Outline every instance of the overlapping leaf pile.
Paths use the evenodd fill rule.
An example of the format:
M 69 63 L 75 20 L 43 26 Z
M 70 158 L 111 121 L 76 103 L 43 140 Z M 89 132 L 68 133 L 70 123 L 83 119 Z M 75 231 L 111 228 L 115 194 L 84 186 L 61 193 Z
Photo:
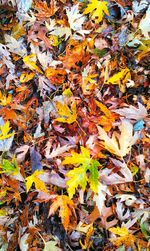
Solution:
M 0 250 L 42 251 L 75 250 L 115 250 L 119 251 L 128 250 L 149 250 L 150 226 L 148 219 L 150 210 L 149 199 L 149 183 L 150 179 L 149 162 L 149 140 L 150 121 L 148 117 L 148 112 L 150 108 L 149 92 L 149 66 L 148 61 L 150 53 L 149 43 L 150 19 L 150 8 L 148 0 L 137 0 L 133 1 L 119 0 L 114 1 L 102 0 L 54 0 L 50 1 L 34 0 L 1 0 L 0 9 Z

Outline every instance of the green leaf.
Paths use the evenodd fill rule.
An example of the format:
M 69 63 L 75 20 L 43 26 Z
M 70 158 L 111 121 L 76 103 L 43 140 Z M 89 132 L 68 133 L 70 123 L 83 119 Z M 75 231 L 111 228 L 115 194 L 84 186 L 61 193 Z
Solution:
M 140 225 L 141 229 L 141 230 L 147 240 L 149 240 L 150 238 L 150 224 L 148 222 L 144 222 Z
M 8 173 L 15 174 L 19 172 L 19 170 L 17 162 L 15 156 L 12 160 L 12 162 L 8 161 L 10 160 L 4 159 L 2 160 L 2 164 L 0 164 L 0 168 L 3 170 L 0 170 L 0 173 Z
M 99 162 L 95 160 L 93 160 L 89 168 L 90 174 L 90 175 L 88 180 L 90 184 L 90 188 L 95 192 L 97 193 L 98 192 L 99 178 L 99 173 L 97 167 L 99 166 Z
M 67 191 L 68 189 L 69 198 L 71 199 L 75 193 L 75 189 L 79 187 L 78 186 L 82 187 L 83 191 L 85 190 L 87 183 L 86 169 L 83 167 L 78 167 L 80 168 L 75 168 L 67 173 L 67 177 L 71 178 L 67 181 L 68 188 Z
M 98 192 L 99 178 L 98 166 L 101 166 L 99 162 L 97 160 L 93 160 L 90 156 L 90 151 L 86 148 L 82 146 L 81 147 L 81 153 L 79 154 L 75 152 L 72 152 L 71 155 L 73 156 L 66 157 L 62 163 L 65 165 L 67 164 L 79 166 L 78 168 L 75 168 L 67 173 L 67 177 L 71 178 L 67 181 L 68 189 L 68 193 L 70 198 L 72 198 L 75 193 L 75 189 L 77 189 L 79 185 L 83 190 L 84 191 L 88 181 L 92 191 L 97 192 Z M 89 177 L 87 175 L 87 171 L 89 171 L 90 172 Z
M 104 48 L 101 50 L 97 48 L 96 47 L 93 51 L 93 53 L 99 57 L 100 57 L 100 58 L 105 56 L 109 50 L 108 48 Z

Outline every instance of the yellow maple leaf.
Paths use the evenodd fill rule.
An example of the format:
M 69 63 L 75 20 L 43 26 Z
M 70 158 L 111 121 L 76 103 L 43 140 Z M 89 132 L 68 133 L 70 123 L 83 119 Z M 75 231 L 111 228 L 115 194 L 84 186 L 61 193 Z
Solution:
M 120 227 L 122 228 L 118 227 L 115 227 L 109 228 L 109 231 L 117 235 L 122 236 L 127 236 L 129 234 L 128 229 L 124 226 Z
M 111 238 L 111 242 L 117 247 L 120 247 L 121 245 L 125 245 L 126 248 L 130 247 L 134 244 L 136 240 L 136 236 L 133 235 L 129 233 L 127 228 L 124 226 L 120 227 L 115 227 L 109 228 L 109 231 L 116 235 L 118 235 L 116 239 L 116 236 L 115 238 Z
M 1 130 L 0 135 L 0 140 L 4 140 L 8 138 L 9 138 L 14 135 L 14 132 L 10 133 L 9 132 L 11 128 L 10 125 L 9 121 L 5 121 L 7 122 L 3 125 L 4 126 L 0 125 L 0 132 Z
M 125 91 L 125 88 L 123 84 L 126 83 L 131 76 L 129 68 L 127 68 L 127 67 L 123 69 L 119 72 L 115 74 L 107 80 L 106 79 L 105 84 L 111 84 L 109 83 L 116 85 L 114 84 L 119 84 L 120 91 L 123 92 Z
M 23 72 L 20 77 L 20 82 L 23 83 L 30 81 L 32 78 L 33 80 L 33 76 L 34 77 L 36 73 L 34 72 L 26 73 L 28 72 Z
M 54 200 L 51 206 L 50 205 L 49 216 L 50 216 L 54 214 L 59 208 L 59 215 L 61 219 L 63 225 L 66 231 L 67 230 L 73 228 L 76 226 L 76 222 L 75 205 L 74 203 L 68 196 L 64 195 L 58 195 Z
M 56 118 L 55 121 L 62 122 L 62 123 L 66 123 L 70 124 L 76 121 L 77 117 L 76 108 L 76 103 L 74 100 L 73 103 L 71 105 L 71 110 L 66 103 L 62 104 L 61 102 L 57 102 L 56 105 L 56 107 L 58 111 L 58 113 L 61 117 Z
M 12 95 L 10 94 L 8 94 L 8 96 L 4 94 L 2 94 L 1 90 L 0 93 L 0 104 L 1 106 L 5 106 L 10 104 L 12 100 Z
M 36 64 L 36 54 L 32 54 L 28 55 L 23 58 L 23 62 L 24 62 L 26 66 L 28 66 L 30 70 L 34 70 L 40 73 L 43 73 L 40 69 Z
M 87 14 L 90 13 L 92 20 L 95 20 L 95 23 L 98 23 L 102 21 L 105 14 L 108 15 L 109 15 L 109 11 L 107 6 L 108 4 L 108 2 L 99 0 L 90 0 L 90 2 L 85 9 L 83 13 L 83 14 Z
M 38 176 L 44 173 L 42 170 L 36 170 L 32 175 L 28 176 L 25 180 L 26 184 L 26 188 L 27 192 L 29 191 L 33 183 L 35 184 L 35 188 L 38 190 L 42 191 L 46 193 L 48 192 L 47 188 L 46 188 L 45 184 Z

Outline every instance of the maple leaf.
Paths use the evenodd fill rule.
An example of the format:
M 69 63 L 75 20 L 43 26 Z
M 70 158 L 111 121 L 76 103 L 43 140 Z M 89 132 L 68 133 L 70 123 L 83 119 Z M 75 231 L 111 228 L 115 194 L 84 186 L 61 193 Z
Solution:
M 23 72 L 20 77 L 20 82 L 23 83 L 27 82 L 34 78 L 35 74 L 35 72 L 29 72 L 31 73 Z
M 76 31 L 82 35 L 90 33 L 90 30 L 83 30 L 82 27 L 83 24 L 86 19 L 86 17 L 79 13 L 79 8 L 78 10 L 79 4 L 75 4 L 77 5 L 74 5 L 70 8 L 67 7 L 66 9 L 66 13 L 68 18 L 69 26 L 70 24 L 70 29 L 74 30 L 75 31 Z
M 33 183 L 35 184 L 35 187 L 36 189 L 44 192 L 47 193 L 48 191 L 46 187 L 44 182 L 38 177 L 39 175 L 43 174 L 43 171 L 41 170 L 36 170 L 32 175 L 28 176 L 25 180 L 26 184 L 26 188 L 27 192 L 29 191 Z
M 108 83 L 114 84 L 118 84 L 118 82 L 124 79 L 129 78 L 129 76 L 128 76 L 130 72 L 131 71 L 127 68 L 123 69 L 119 72 L 115 74 L 106 81 L 105 84 L 110 84 Z
M 87 51 L 88 42 L 86 40 L 82 42 L 78 42 L 74 40 L 70 40 L 67 47 L 66 48 L 66 55 L 64 56 L 60 56 L 59 58 L 63 63 L 64 67 L 70 70 L 71 68 L 75 68 L 76 70 L 80 70 L 81 68 L 78 64 L 78 62 L 82 61 L 82 66 L 88 62 L 89 57 L 89 53 Z
M 9 138 L 13 136 L 14 134 L 14 132 L 10 133 L 9 132 L 11 128 L 10 125 L 9 121 L 5 121 L 7 122 L 3 125 L 0 125 L 0 140 L 4 140 Z
M 5 106 L 10 104 L 12 100 L 12 95 L 10 94 L 9 93 L 7 97 L 4 93 L 3 95 L 1 91 L 0 92 L 0 105 Z
M 64 104 L 63 104 L 60 102 L 56 102 L 56 107 L 58 111 L 58 113 L 61 117 L 56 118 L 55 121 L 62 122 L 62 123 L 66 123 L 70 124 L 76 121 L 77 117 L 76 108 L 76 103 L 74 100 L 71 105 L 71 109 L 70 110 L 68 106 L 64 101 Z
M 131 149 L 131 147 L 136 141 L 139 137 L 139 134 L 137 133 L 136 132 L 133 136 L 133 126 L 128 120 L 124 119 L 119 127 L 121 134 L 119 134 L 115 132 L 112 134 L 112 138 L 109 137 L 104 129 L 99 126 L 97 126 L 99 133 L 99 139 L 103 141 L 102 143 L 105 149 L 118 156 L 123 157 L 127 155 Z
M 22 41 L 17 40 L 11 36 L 6 34 L 5 35 L 5 40 L 7 44 L 7 46 L 9 49 L 9 51 L 14 53 L 22 57 L 25 57 L 27 54 L 27 50 L 25 46 L 23 45 Z
M 128 229 L 124 226 L 120 227 L 122 228 L 118 227 L 109 228 L 109 231 L 117 235 L 122 236 L 127 236 L 129 232 L 128 233 Z
M 108 4 L 108 2 L 99 0 L 92 0 L 88 1 L 90 2 L 85 9 L 83 13 L 84 14 L 88 14 L 90 13 L 92 20 L 95 20 L 95 23 L 98 23 L 102 21 L 105 14 L 108 15 L 109 15 L 109 11 L 107 6 Z
M 53 83 L 51 84 L 60 85 L 65 81 L 66 75 L 66 71 L 62 69 L 58 68 L 59 69 L 55 69 L 51 67 L 48 67 L 45 72 L 46 77 Z
M 102 125 L 106 131 L 110 131 L 116 118 L 115 118 L 116 116 L 106 107 L 108 106 L 106 106 L 100 102 L 96 100 L 95 99 L 96 104 L 104 114 L 104 115 L 101 116 L 99 121 L 98 124 Z
M 81 153 L 79 154 L 75 152 L 71 152 L 72 156 L 68 157 L 65 157 L 64 161 L 61 163 L 65 165 L 68 164 L 80 166 L 77 168 L 75 168 L 67 173 L 67 177 L 69 177 L 69 180 L 67 181 L 68 189 L 68 193 L 70 198 L 72 198 L 75 193 L 75 189 L 77 189 L 79 185 L 80 186 L 81 186 L 84 192 L 85 189 L 88 181 L 90 185 L 90 186 L 93 191 L 97 193 L 98 192 L 99 178 L 99 173 L 97 167 L 101 165 L 100 164 L 97 160 L 91 159 L 89 150 L 82 146 L 81 147 Z M 89 178 L 87 175 L 87 171 L 91 171 L 90 172 Z
M 18 165 L 16 160 L 14 156 L 11 163 L 9 160 L 5 159 L 2 160 L 2 164 L 0 164 L 0 168 L 3 170 L 0 170 L 0 173 L 7 173 L 14 174 L 14 175 L 18 173 L 19 171 Z
M 68 19 L 69 24 L 71 29 L 76 30 L 78 31 L 82 29 L 82 26 L 86 18 L 86 17 L 79 13 L 78 6 L 79 8 L 79 4 L 75 4 L 77 5 L 74 5 L 70 8 L 67 7 L 66 10 L 66 12 Z
M 59 215 L 61 219 L 63 225 L 65 229 L 66 230 L 70 229 L 76 225 L 76 221 L 75 206 L 74 202 L 67 196 L 65 195 L 58 195 L 54 200 L 51 206 L 50 205 L 49 216 L 53 215 L 59 208 Z M 71 217 L 73 218 L 71 221 Z
M 47 241 L 49 242 L 44 242 L 44 247 L 43 251 L 60 251 L 62 250 L 55 245 L 57 245 L 57 241 Z
M 145 107 L 140 103 L 138 101 L 138 108 L 134 107 L 135 106 L 130 105 L 127 107 L 119 109 L 113 110 L 115 113 L 121 114 L 119 115 L 126 117 L 128 119 L 140 120 L 145 118 L 147 115 L 147 111 Z
M 57 36 L 61 38 L 61 37 L 65 36 L 65 40 L 67 40 L 72 34 L 70 27 L 57 26 L 55 20 L 50 19 L 50 26 L 46 21 L 45 23 L 46 27 L 50 34 L 55 35 L 53 36 Z
M 40 73 L 43 73 L 40 69 L 36 64 L 36 54 L 31 54 L 27 56 L 26 55 L 23 59 L 23 63 L 24 61 L 25 65 L 29 67 L 29 69 L 34 70 L 35 70 Z
M 47 18 L 53 16 L 58 9 L 58 6 L 57 8 L 55 0 L 51 0 L 50 5 L 50 6 L 49 8 L 46 2 L 45 4 L 45 1 L 38 0 L 34 0 L 34 8 L 39 12 L 36 14 L 37 18 L 41 19 L 42 18 Z

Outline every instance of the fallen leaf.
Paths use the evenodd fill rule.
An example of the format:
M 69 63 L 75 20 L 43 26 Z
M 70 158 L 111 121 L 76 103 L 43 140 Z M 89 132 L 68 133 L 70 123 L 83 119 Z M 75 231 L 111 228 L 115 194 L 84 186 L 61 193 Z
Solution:
M 67 181 L 69 197 L 72 198 L 75 193 L 75 189 L 77 189 L 79 185 L 80 186 L 81 186 L 84 192 L 85 189 L 88 181 L 90 185 L 90 187 L 94 192 L 98 192 L 99 178 L 99 176 L 98 167 L 101 166 L 99 162 L 97 160 L 91 159 L 89 150 L 81 146 L 81 153 L 79 154 L 75 152 L 71 152 L 72 156 L 68 157 L 65 157 L 64 161 L 61 163 L 64 165 L 68 165 L 68 164 L 80 166 L 77 168 L 75 168 L 67 173 L 67 177 L 69 177 L 69 180 Z M 87 171 L 90 171 L 90 173 L 89 177 L 87 177 Z
M 84 11 L 83 14 L 89 14 L 89 12 L 92 19 L 93 20 L 94 20 L 96 24 L 102 21 L 105 14 L 109 16 L 109 11 L 107 6 L 108 4 L 108 2 L 99 0 L 89 0 L 90 3 L 87 4 L 87 6 Z
M 12 100 L 12 95 L 10 94 L 7 95 L 3 94 L 0 90 L 0 105 L 2 106 L 6 106 L 10 104 Z
M 44 247 L 43 251 L 60 251 L 61 249 L 57 247 L 57 241 L 49 241 L 44 243 Z
M 49 216 L 54 215 L 57 210 L 59 209 L 59 215 L 61 219 L 63 225 L 66 231 L 72 228 L 76 225 L 76 220 L 75 207 L 74 203 L 68 196 L 64 195 L 57 195 L 55 199 L 54 199 L 49 211 Z
M 126 69 L 123 69 L 119 72 L 115 74 L 106 81 L 105 84 L 110 84 L 108 83 L 114 84 L 118 84 L 118 82 L 124 79 L 130 71 L 128 68 L 124 68 Z
M 76 108 L 76 103 L 74 100 L 71 105 L 71 110 L 66 103 L 62 104 L 61 102 L 56 102 L 56 107 L 58 111 L 58 113 L 61 117 L 56 118 L 56 119 L 54 120 L 59 122 L 71 124 L 76 121 L 77 117 Z
M 23 83 L 27 82 L 34 78 L 35 74 L 35 72 L 29 72 L 31 73 L 23 72 L 20 77 L 20 82 Z
M 150 26 L 150 6 L 149 6 L 146 12 L 146 14 L 144 18 L 142 18 L 139 24 L 139 29 L 141 29 L 142 34 L 147 38 L 149 38 Z
M 140 120 L 144 119 L 147 115 L 147 111 L 145 107 L 146 106 L 144 106 L 140 103 L 138 101 L 138 108 L 135 107 L 131 105 L 127 107 L 119 109 L 112 110 L 116 113 L 121 114 L 119 115 L 123 116 L 128 119 Z
M 120 134 L 113 132 L 111 139 L 107 134 L 105 130 L 99 126 L 97 126 L 99 134 L 99 139 L 102 140 L 102 144 L 106 150 L 107 150 L 113 154 L 118 155 L 116 156 L 122 157 L 126 156 L 130 151 L 133 144 L 135 144 L 135 143 L 139 137 L 139 134 L 137 133 L 136 132 L 133 136 L 133 126 L 129 121 L 129 120 L 124 119 L 119 127 L 120 131 Z
M 128 235 L 128 233 L 129 233 L 127 228 L 123 226 L 120 228 L 121 227 L 117 227 L 109 228 L 109 231 L 115 234 L 120 236 L 124 236 L 124 237 Z
M 36 64 L 36 54 L 31 54 L 29 55 L 24 57 L 23 60 L 24 64 L 29 67 L 30 70 L 34 70 L 38 72 L 39 73 L 43 73 L 40 69 Z
M 35 186 L 36 189 L 44 192 L 47 193 L 48 191 L 46 187 L 44 182 L 40 179 L 39 175 L 43 174 L 43 171 L 41 170 L 36 170 L 32 175 L 28 176 L 25 180 L 26 184 L 26 188 L 27 192 L 28 193 L 30 189 L 34 182 Z

